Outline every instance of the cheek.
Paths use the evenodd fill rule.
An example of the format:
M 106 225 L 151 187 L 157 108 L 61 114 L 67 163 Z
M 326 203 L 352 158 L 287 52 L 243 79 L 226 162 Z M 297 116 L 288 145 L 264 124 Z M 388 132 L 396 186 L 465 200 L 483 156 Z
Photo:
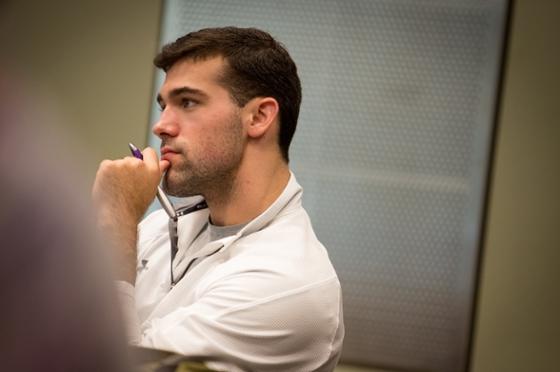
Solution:
M 208 130 L 206 130 L 200 133 L 192 133 L 192 136 L 186 142 L 186 156 L 187 162 L 191 164 L 192 166 L 206 168 L 219 161 L 224 156 L 224 152 L 227 151 L 220 142 L 217 133 Z
M 231 112 L 215 112 L 205 117 L 205 120 L 192 121 L 197 125 L 192 125 L 182 133 L 186 146 L 188 156 L 191 161 L 207 162 L 222 160 L 236 152 L 241 139 L 242 133 L 241 123 L 238 116 Z

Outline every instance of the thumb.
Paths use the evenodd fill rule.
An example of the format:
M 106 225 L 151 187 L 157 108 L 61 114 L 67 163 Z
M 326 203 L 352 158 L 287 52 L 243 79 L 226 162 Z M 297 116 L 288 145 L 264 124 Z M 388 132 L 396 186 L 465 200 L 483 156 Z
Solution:
M 170 166 L 170 162 L 167 160 L 160 160 L 159 163 L 160 170 L 162 173 L 166 171 Z

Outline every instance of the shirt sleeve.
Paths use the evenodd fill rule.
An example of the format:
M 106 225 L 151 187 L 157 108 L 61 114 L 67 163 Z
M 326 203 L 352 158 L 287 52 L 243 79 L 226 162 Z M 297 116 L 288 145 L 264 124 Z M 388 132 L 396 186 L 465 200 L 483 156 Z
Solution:
M 142 325 L 141 342 L 143 346 L 172 350 L 189 356 L 210 355 L 220 360 L 227 360 L 238 366 L 249 370 L 270 371 L 303 371 L 332 370 L 330 366 L 338 360 L 339 347 L 336 343 L 335 334 L 339 328 L 339 314 L 330 310 L 338 310 L 339 296 L 338 282 L 334 278 L 295 289 L 257 298 L 251 298 L 257 286 L 266 287 L 266 280 L 258 280 L 258 285 L 246 277 L 238 276 L 228 278 L 210 289 L 194 304 L 178 308 L 164 317 L 152 319 Z

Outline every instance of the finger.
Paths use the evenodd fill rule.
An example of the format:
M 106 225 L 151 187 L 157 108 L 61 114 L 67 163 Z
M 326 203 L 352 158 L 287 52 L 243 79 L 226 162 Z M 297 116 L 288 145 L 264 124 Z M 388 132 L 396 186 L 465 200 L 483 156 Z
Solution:
M 160 168 L 161 172 L 162 172 L 166 171 L 169 167 L 170 166 L 170 162 L 167 160 L 160 160 L 159 163 Z
M 127 156 L 126 156 L 122 159 L 124 160 L 129 159 L 127 160 L 142 161 L 142 159 L 140 159 L 134 156 L 129 155 Z M 119 158 L 118 160 L 120 160 Z
M 150 147 L 148 147 L 144 149 L 142 153 L 144 158 L 144 161 L 149 169 L 153 169 L 155 168 L 159 170 L 160 166 L 158 158 L 156 153 L 154 149 Z
M 150 147 L 146 147 L 142 152 L 142 154 L 143 154 L 145 161 L 147 157 L 153 161 L 153 160 L 157 159 L 157 155 L 154 149 Z

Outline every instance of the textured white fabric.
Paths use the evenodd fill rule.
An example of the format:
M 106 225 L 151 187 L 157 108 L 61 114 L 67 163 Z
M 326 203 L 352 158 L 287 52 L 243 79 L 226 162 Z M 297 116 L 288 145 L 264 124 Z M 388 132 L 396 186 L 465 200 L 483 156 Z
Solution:
M 145 346 L 169 350 L 190 356 L 205 356 L 227 364 L 232 364 L 243 370 L 266 371 L 332 371 L 337 362 L 341 351 L 344 333 L 340 284 L 323 245 L 316 238 L 307 214 L 301 204 L 302 190 L 292 174 L 289 182 L 282 194 L 269 208 L 234 235 L 211 242 L 193 249 L 188 248 L 208 220 L 208 210 L 200 210 L 179 219 L 179 255 L 185 255 L 182 264 L 176 267 L 176 274 L 194 258 L 200 257 L 178 284 L 170 288 L 170 253 L 167 216 L 160 210 L 149 215 L 139 226 L 138 274 L 134 291 L 136 309 L 131 301 L 132 287 L 121 284 L 120 292 L 130 328 L 131 341 Z

